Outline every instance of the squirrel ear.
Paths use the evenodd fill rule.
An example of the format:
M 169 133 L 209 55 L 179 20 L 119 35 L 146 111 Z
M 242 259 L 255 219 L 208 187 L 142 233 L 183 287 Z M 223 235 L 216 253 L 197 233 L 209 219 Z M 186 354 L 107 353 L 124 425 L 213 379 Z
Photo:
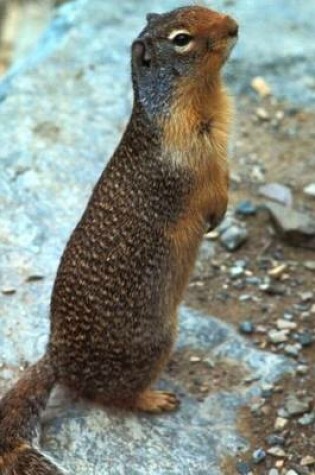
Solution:
M 149 13 L 146 15 L 146 19 L 149 24 L 151 24 L 155 22 L 162 16 L 161 14 L 153 13 Z

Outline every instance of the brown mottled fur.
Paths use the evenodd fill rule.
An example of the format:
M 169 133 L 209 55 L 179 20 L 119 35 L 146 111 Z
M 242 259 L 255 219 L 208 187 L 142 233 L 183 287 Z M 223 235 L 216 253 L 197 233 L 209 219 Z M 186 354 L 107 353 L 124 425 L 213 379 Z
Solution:
M 28 369 L 18 383 L 8 392 L 0 403 L 0 473 L 6 475 L 45 475 L 62 473 L 31 446 L 41 409 L 45 406 L 54 383 L 60 382 L 73 389 L 82 396 L 106 404 L 153 412 L 173 410 L 179 404 L 175 395 L 150 389 L 167 362 L 176 337 L 177 311 L 203 235 L 207 228 L 215 226 L 222 218 L 226 209 L 228 185 L 227 143 L 231 111 L 230 101 L 220 79 L 220 70 L 229 52 L 232 37 L 237 33 L 235 21 L 202 7 L 186 7 L 152 19 L 134 43 L 132 60 L 135 100 L 133 111 L 122 140 L 99 180 L 84 213 L 64 251 L 57 274 L 51 300 L 51 333 L 46 355 L 36 364 Z M 177 53 L 169 33 L 182 28 L 189 31 L 193 37 L 191 54 Z

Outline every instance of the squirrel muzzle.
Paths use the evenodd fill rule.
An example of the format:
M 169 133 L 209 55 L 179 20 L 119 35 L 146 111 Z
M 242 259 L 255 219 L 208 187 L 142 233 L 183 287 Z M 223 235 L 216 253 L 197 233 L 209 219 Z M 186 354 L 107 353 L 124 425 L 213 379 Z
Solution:
M 135 65 L 139 67 L 149 67 L 151 63 L 152 57 L 150 50 L 150 46 L 149 46 L 147 38 L 138 38 L 133 42 L 132 47 L 132 58 Z

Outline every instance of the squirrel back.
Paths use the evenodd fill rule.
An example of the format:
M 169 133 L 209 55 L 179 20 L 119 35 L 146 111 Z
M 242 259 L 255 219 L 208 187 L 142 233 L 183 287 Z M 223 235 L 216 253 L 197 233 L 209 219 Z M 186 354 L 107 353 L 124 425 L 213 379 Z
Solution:
M 36 475 L 61 474 L 60 470 L 33 448 L 32 441 L 39 422 L 40 412 L 46 403 L 52 388 L 56 382 L 67 385 L 81 396 L 103 404 L 150 412 L 173 411 L 179 404 L 175 395 L 150 389 L 167 362 L 175 340 L 177 323 L 176 313 L 196 257 L 199 245 L 206 230 L 217 225 L 226 211 L 228 187 L 227 144 L 231 112 L 230 102 L 221 80 L 220 72 L 237 38 L 237 24 L 229 17 L 201 7 L 183 7 L 163 15 L 149 14 L 147 25 L 132 45 L 132 75 L 134 94 L 134 105 L 129 123 L 118 147 L 98 181 L 83 216 L 72 234 L 61 259 L 51 298 L 51 332 L 46 354 L 38 363 L 28 369 L 17 384 L 0 400 L 0 473 L 4 475 Z

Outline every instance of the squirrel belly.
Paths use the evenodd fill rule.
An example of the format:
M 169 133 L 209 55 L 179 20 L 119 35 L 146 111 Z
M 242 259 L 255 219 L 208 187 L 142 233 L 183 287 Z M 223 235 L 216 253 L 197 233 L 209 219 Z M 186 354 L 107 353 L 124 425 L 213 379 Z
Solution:
M 149 15 L 147 25 L 132 45 L 132 73 L 134 104 L 131 118 L 119 145 L 96 185 L 83 216 L 71 236 L 61 259 L 52 293 L 50 337 L 46 353 L 40 361 L 26 370 L 22 377 L 0 402 L 0 475 L 60 475 L 63 470 L 32 446 L 39 420 L 54 384 L 61 383 L 76 391 L 81 396 L 99 403 L 155 413 L 177 409 L 179 402 L 174 394 L 150 389 L 169 359 L 176 336 L 177 321 L 176 313 L 195 261 L 203 233 L 220 222 L 226 210 L 228 190 L 227 144 L 231 117 L 231 103 L 220 78 L 220 72 L 236 40 L 238 27 L 231 18 L 203 7 L 182 7 L 162 15 Z

